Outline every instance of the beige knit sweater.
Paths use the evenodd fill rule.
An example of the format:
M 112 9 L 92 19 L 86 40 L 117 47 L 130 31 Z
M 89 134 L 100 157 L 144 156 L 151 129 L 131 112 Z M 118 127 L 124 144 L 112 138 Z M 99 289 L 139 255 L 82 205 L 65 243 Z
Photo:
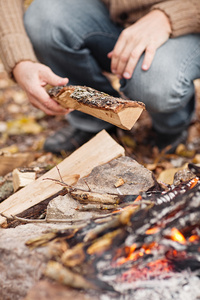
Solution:
M 190 33 L 200 32 L 200 0 L 120 0 L 102 0 L 108 8 L 110 12 L 110 16 L 112 20 L 121 24 L 124 26 L 128 26 L 143 16 L 151 10 L 158 9 L 164 12 L 169 17 L 172 28 L 172 37 L 174 37 Z M 14 67 L 18 62 L 25 60 L 38 61 L 35 55 L 30 41 L 25 31 L 23 24 L 23 13 L 24 11 L 23 0 L 0 0 L 0 56 L 7 72 L 10 76 Z

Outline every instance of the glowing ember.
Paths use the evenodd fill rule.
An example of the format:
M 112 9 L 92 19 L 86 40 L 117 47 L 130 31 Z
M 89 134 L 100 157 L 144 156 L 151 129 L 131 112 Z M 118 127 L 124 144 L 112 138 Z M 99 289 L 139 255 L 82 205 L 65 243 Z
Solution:
M 171 239 L 178 242 L 182 244 L 185 244 L 186 243 L 186 239 L 185 238 L 179 230 L 175 228 L 172 228 L 171 231 Z
M 144 233 L 151 235 L 149 234 L 154 234 L 159 232 L 160 228 L 158 227 L 154 227 L 152 228 L 151 228 L 145 231 L 147 232 Z
M 199 178 L 197 177 L 196 177 L 190 181 L 190 189 L 191 189 L 195 186 L 197 186 L 195 185 L 199 182 Z
M 141 280 L 157 278 L 162 274 L 162 278 L 167 278 L 168 274 L 173 271 L 174 271 L 174 268 L 172 264 L 166 259 L 161 259 L 149 263 L 144 267 L 143 268 L 135 267 L 131 268 L 123 273 L 124 274 L 120 277 L 118 279 L 119 282 L 131 282 L 136 281 L 140 279 Z
M 193 236 L 190 236 L 189 240 L 188 238 L 189 242 L 193 243 L 191 242 L 199 241 L 200 237 L 196 235 L 191 235 Z

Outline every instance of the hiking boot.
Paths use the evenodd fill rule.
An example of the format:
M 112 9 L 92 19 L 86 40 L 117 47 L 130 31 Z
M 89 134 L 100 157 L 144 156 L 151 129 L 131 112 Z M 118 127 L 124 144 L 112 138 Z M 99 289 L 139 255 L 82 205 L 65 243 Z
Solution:
M 60 154 L 64 151 L 65 152 L 72 152 L 91 139 L 96 133 L 88 132 L 77 129 L 70 126 L 67 126 L 57 131 L 51 136 L 47 138 L 45 142 L 43 147 L 46 152 L 51 152 L 55 154 Z

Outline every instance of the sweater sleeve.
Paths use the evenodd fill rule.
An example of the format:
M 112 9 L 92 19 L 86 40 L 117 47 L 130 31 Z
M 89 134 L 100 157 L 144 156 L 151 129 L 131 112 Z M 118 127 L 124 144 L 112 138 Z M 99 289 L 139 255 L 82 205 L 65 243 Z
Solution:
M 176 37 L 182 35 L 192 33 L 200 33 L 200 0 L 172 0 L 168 1 L 164 1 L 159 3 L 152 6 L 152 9 L 158 9 L 164 12 L 169 18 L 171 23 L 172 31 L 172 37 Z
M 12 71 L 16 64 L 21 61 L 26 60 L 37 61 L 33 48 L 29 39 L 26 33 L 23 22 L 23 0 L 0 0 L 0 56 L 6 70 L 11 77 Z

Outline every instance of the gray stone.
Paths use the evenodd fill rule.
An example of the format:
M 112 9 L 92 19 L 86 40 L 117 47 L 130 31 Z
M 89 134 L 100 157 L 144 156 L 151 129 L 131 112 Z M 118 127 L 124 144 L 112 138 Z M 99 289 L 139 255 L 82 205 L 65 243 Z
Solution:
M 82 218 L 80 219 L 86 219 L 86 220 L 91 218 L 93 214 L 89 212 L 85 212 L 77 210 L 77 209 L 80 205 L 78 201 L 74 200 L 70 195 L 66 195 L 64 196 L 59 196 L 50 201 L 47 208 L 47 214 L 46 218 L 48 221 L 53 220 L 72 219 L 70 220 Z
M 38 248 L 31 251 L 25 244 L 28 240 L 42 235 L 45 231 L 55 229 L 66 227 L 66 225 L 42 224 L 28 224 L 26 225 L 22 225 L 15 228 L 5 229 L 0 229 L 0 300 L 18 300 L 24 299 L 29 289 L 38 281 L 42 274 L 44 268 L 50 256 L 48 251 L 46 247 Z
M 129 157 L 125 156 L 113 160 L 110 162 L 100 166 L 94 168 L 88 177 L 83 178 L 79 180 L 76 186 L 83 189 L 88 190 L 88 186 L 93 192 L 106 193 L 121 194 L 136 195 L 141 192 L 146 191 L 154 185 L 153 173 L 140 164 L 136 161 Z M 116 182 L 121 178 L 124 182 L 124 184 L 117 188 L 115 186 Z

